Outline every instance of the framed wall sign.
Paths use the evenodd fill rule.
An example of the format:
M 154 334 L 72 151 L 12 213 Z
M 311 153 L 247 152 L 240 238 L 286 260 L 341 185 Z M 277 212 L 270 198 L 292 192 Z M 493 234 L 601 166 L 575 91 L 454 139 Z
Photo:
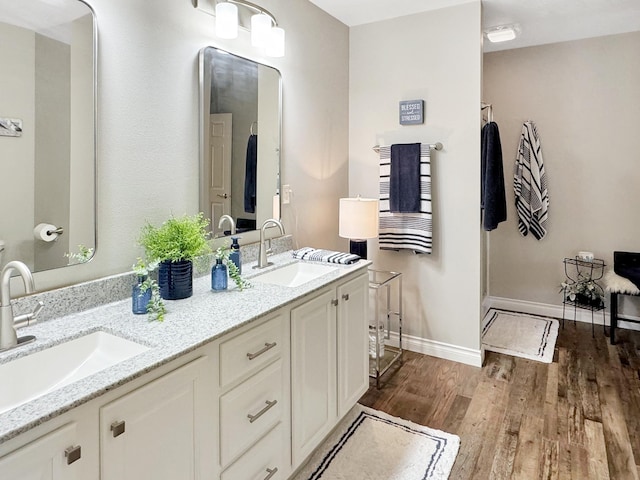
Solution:
M 399 101 L 399 123 L 402 125 L 407 125 L 424 124 L 424 100 L 420 99 L 418 100 Z

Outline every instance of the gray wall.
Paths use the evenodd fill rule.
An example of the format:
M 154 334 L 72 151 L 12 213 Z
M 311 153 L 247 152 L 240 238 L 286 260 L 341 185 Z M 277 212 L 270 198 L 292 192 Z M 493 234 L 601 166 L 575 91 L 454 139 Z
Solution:
M 494 118 L 499 125 L 502 140 L 509 220 L 489 235 L 489 294 L 494 296 L 553 305 L 561 304 L 559 285 L 564 277 L 562 259 L 583 250 L 592 251 L 611 266 L 613 250 L 640 251 L 640 224 L 636 210 L 640 202 L 640 171 L 638 164 L 640 113 L 640 32 L 491 53 L 484 55 L 483 99 L 494 105 Z M 518 234 L 513 191 L 513 167 L 522 121 L 533 119 L 538 127 L 549 185 L 550 200 L 548 234 L 541 242 Z
M 480 191 L 479 140 L 481 68 L 480 21 L 480 1 L 474 1 L 463 5 L 356 27 L 351 29 L 350 94 L 350 195 L 377 198 L 379 190 L 379 160 L 372 147 L 377 144 L 442 142 L 445 150 L 433 152 L 432 177 L 434 219 L 434 246 L 432 255 L 415 255 L 407 251 L 393 252 L 377 250 L 377 240 L 369 240 L 369 255 L 376 268 L 403 272 L 404 276 L 404 333 L 408 334 L 407 343 L 413 349 L 473 364 L 480 364 L 480 274 L 481 256 L 479 202 Z M 398 122 L 398 101 L 425 99 L 425 124 L 413 126 L 400 126 Z M 348 248 L 345 240 L 342 248 Z

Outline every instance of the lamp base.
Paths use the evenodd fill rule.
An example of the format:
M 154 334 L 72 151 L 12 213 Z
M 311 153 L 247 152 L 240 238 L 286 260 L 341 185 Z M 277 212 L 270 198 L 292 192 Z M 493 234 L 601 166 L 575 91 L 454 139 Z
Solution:
M 360 256 L 363 259 L 367 259 L 367 240 L 350 240 L 350 253 Z

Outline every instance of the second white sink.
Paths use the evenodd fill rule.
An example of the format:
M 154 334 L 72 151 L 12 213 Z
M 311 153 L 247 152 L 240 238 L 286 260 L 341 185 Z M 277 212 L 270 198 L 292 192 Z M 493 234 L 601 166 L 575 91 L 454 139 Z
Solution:
M 296 287 L 320 277 L 328 273 L 335 271 L 335 267 L 328 265 L 323 265 L 300 262 L 296 262 L 257 276 L 252 279 L 253 281 L 291 287 Z
M 0 414 L 29 401 L 121 362 L 147 350 L 148 347 L 102 331 L 98 331 L 0 365 Z

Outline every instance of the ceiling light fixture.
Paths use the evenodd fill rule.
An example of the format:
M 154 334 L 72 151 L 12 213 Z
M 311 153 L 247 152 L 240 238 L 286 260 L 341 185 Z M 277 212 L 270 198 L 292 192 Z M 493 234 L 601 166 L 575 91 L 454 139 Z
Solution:
M 216 20 L 216 33 L 219 38 L 236 38 L 239 23 L 238 6 L 252 14 L 250 23 L 251 39 L 252 46 L 264 49 L 267 56 L 275 57 L 283 57 L 285 50 L 285 31 L 279 27 L 275 17 L 265 9 L 257 5 L 245 0 L 216 0 L 215 12 Z
M 488 28 L 484 31 L 485 35 L 490 42 L 495 43 L 503 42 L 512 40 L 516 38 L 519 33 L 519 26 L 515 24 L 510 25 L 502 25 Z

